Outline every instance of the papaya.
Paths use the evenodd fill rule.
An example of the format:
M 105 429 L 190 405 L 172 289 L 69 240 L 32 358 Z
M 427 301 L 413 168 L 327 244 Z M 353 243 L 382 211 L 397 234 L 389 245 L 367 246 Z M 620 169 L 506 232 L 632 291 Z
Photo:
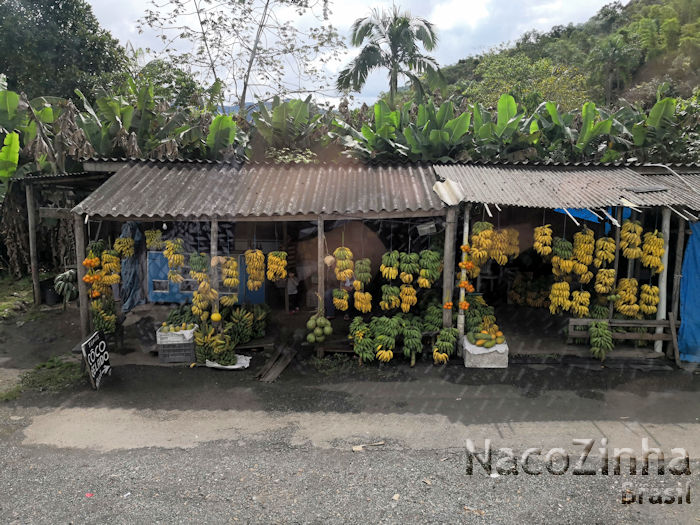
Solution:
M 494 336 L 486 332 L 480 332 L 482 333 L 475 334 L 476 339 L 479 340 L 490 340 L 494 339 Z
M 497 331 L 495 335 L 498 337 L 503 337 L 503 332 L 499 330 L 500 331 Z
M 485 346 L 485 340 L 481 339 L 482 340 L 477 340 L 475 344 L 477 345 L 475 346 Z
M 496 342 L 495 340 L 489 340 L 484 343 L 484 348 L 490 348 L 494 346 L 495 346 Z
M 473 333 L 469 332 L 466 335 L 468 342 L 472 344 L 476 344 L 476 338 Z
M 495 341 L 496 341 L 497 344 L 501 344 L 505 342 L 505 337 L 501 335 L 502 336 L 498 336 Z

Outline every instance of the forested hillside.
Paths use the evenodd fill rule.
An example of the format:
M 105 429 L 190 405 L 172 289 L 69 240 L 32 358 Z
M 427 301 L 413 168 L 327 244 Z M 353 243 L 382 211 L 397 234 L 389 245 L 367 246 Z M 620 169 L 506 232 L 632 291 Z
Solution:
M 555 100 L 566 110 L 581 106 L 584 101 L 592 99 L 601 104 L 616 105 L 621 99 L 648 107 L 657 100 L 657 90 L 661 86 L 662 95 L 688 97 L 700 83 L 700 0 L 632 0 L 626 5 L 616 2 L 607 5 L 585 23 L 577 25 L 556 26 L 547 32 L 530 31 L 524 34 L 512 45 L 499 48 L 478 56 L 471 56 L 443 69 L 451 95 L 493 107 L 502 93 L 510 93 L 529 109 L 533 109 L 544 100 Z

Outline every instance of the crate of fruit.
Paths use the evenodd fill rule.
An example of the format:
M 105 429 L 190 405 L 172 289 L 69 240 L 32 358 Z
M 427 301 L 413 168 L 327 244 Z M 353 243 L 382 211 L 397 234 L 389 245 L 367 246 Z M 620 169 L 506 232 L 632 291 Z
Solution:
M 175 325 L 164 323 L 156 332 L 156 341 L 158 345 L 178 344 L 185 343 L 191 343 L 194 338 L 194 333 L 198 326 L 197 324 L 189 324 Z

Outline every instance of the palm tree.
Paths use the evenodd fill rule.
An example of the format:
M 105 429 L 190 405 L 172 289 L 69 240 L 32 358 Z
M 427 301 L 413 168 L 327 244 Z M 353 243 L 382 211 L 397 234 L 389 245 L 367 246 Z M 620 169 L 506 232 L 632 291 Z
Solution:
M 357 57 L 341 72 L 337 80 L 337 88 L 341 91 L 358 91 L 362 89 L 370 72 L 378 68 L 387 68 L 389 72 L 389 105 L 394 107 L 394 99 L 398 89 L 398 81 L 400 74 L 408 77 L 418 95 L 422 97 L 424 92 L 419 75 L 427 74 L 431 78 L 440 75 L 436 60 L 420 51 L 419 43 L 427 51 L 433 51 L 438 41 L 433 24 L 422 18 L 413 17 L 407 12 L 401 12 L 396 5 L 391 11 L 373 9 L 370 16 L 356 20 L 353 25 L 351 41 L 354 46 L 364 46 Z
M 591 50 L 588 59 L 588 65 L 594 77 L 604 84 L 605 101 L 607 105 L 612 104 L 614 92 L 622 89 L 639 63 L 639 50 L 633 45 L 626 42 L 622 36 L 614 35 L 602 41 Z

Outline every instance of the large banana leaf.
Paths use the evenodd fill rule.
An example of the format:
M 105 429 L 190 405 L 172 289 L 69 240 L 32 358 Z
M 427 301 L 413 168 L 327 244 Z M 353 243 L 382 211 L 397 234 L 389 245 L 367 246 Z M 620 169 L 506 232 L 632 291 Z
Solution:
M 20 142 L 18 133 L 13 132 L 7 134 L 4 139 L 4 145 L 0 151 L 0 180 L 8 180 L 16 171 L 19 159 Z
M 209 151 L 208 155 L 210 159 L 221 159 L 224 151 L 234 143 L 237 131 L 237 127 L 231 116 L 227 115 L 218 115 L 213 121 L 211 125 L 206 139 L 206 143 Z

